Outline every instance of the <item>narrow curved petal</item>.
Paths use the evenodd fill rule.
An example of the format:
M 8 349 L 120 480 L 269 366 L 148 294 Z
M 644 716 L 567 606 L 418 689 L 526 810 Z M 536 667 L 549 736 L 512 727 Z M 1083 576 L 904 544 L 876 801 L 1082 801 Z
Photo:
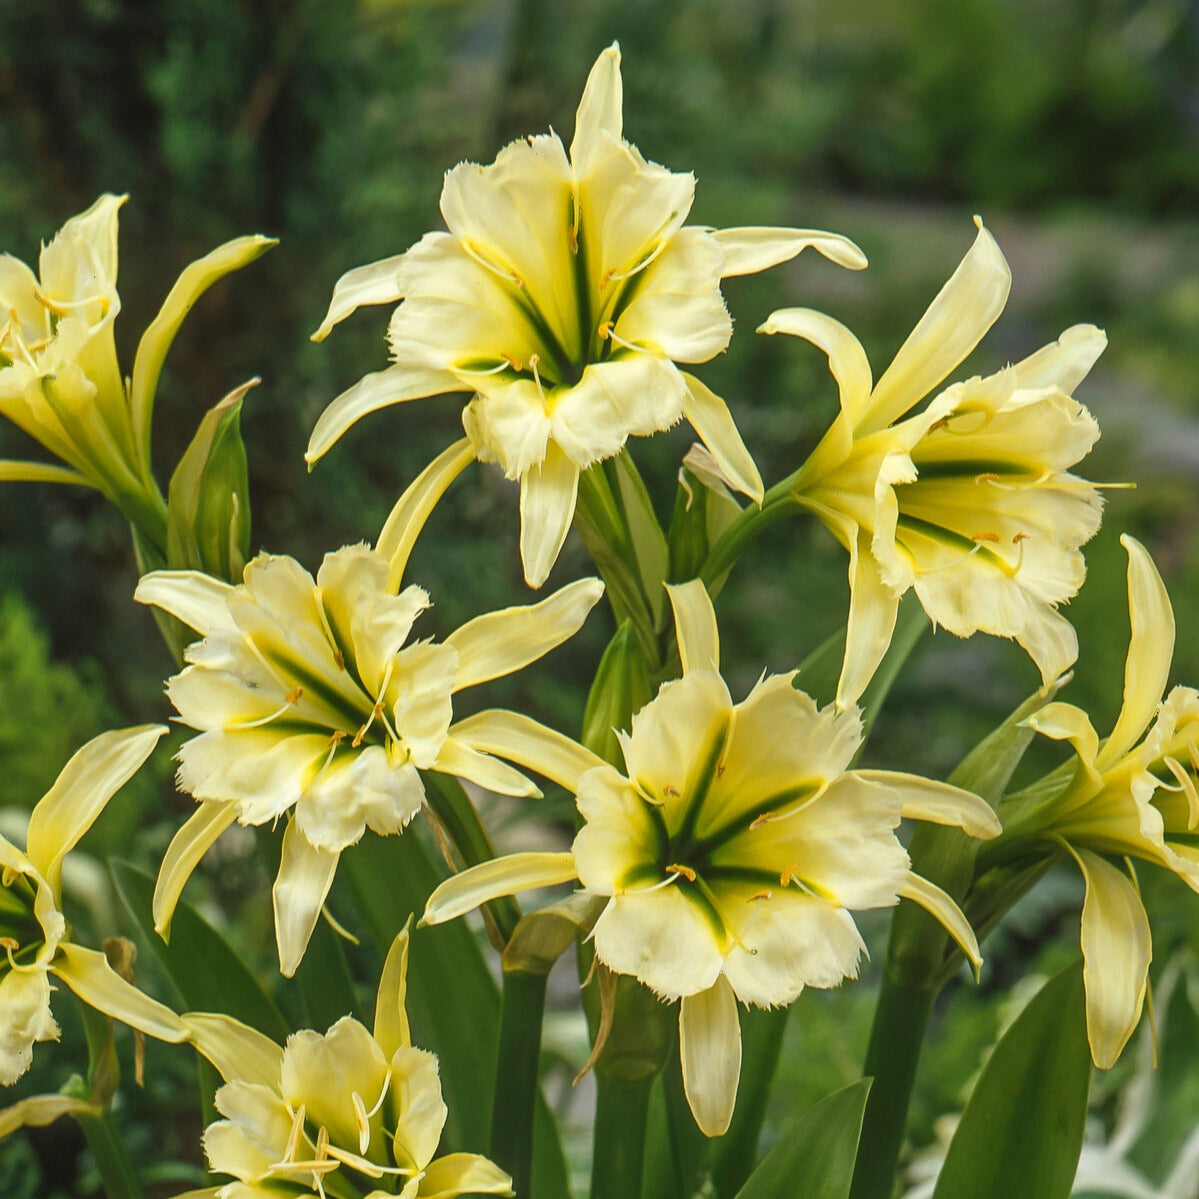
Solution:
M 782 333 L 805 339 L 826 353 L 831 371 L 838 384 L 842 409 L 856 426 L 865 413 L 872 389 L 872 373 L 865 351 L 858 340 L 847 327 L 825 314 L 810 309 L 794 308 L 775 311 L 759 328 L 757 332 L 770 335 Z
M 493 1194 L 512 1195 L 512 1178 L 487 1158 L 475 1154 L 462 1152 L 446 1155 L 428 1164 L 420 1183 L 418 1194 L 421 1199 L 450 1199 L 462 1195 Z
M 570 583 L 537 604 L 513 607 L 479 616 L 462 625 L 444 640 L 458 652 L 458 668 L 454 692 L 512 673 L 537 660 L 576 633 L 604 592 L 604 584 L 594 577 Z
M 982 960 L 976 936 L 961 910 L 951 897 L 942 889 L 916 873 L 909 873 L 908 878 L 898 889 L 898 896 L 913 901 L 934 917 L 950 935 L 970 961 L 976 973 L 981 968 Z
M 188 1042 L 213 1065 L 226 1082 L 236 1081 L 278 1089 L 282 1073 L 283 1049 L 264 1034 L 223 1013 L 188 1012 L 179 1017 L 186 1029 Z
M 411 1035 L 406 1010 L 406 980 L 409 952 L 411 917 L 409 921 L 395 938 L 385 960 L 378 987 L 373 1034 L 388 1061 L 399 1049 L 411 1046 Z
M 388 591 L 399 592 L 411 551 L 432 510 L 450 485 L 474 458 L 474 450 L 468 438 L 462 438 L 446 449 L 415 478 L 392 509 L 378 538 L 375 550 L 389 560 Z
M 683 403 L 683 414 L 717 463 L 730 486 L 761 504 L 764 494 L 764 488 L 760 473 L 742 440 L 725 401 L 693 376 L 682 374 L 688 390 Z
M 534 798 L 542 798 L 542 793 L 531 780 L 498 758 L 481 752 L 451 736 L 447 736 L 431 768 L 436 771 L 464 779 L 497 794 Z
M 809 247 L 831 261 L 848 269 L 859 270 L 867 266 L 866 256 L 854 242 L 837 234 L 817 230 L 775 227 L 735 227 L 713 231 L 724 252 L 723 277 L 753 274 L 790 260 Z
M 178 1015 L 169 1008 L 146 995 L 119 975 L 109 963 L 105 954 L 63 941 L 52 964 L 52 972 L 68 985 L 73 992 L 89 1006 L 157 1039 L 177 1043 L 187 1039 L 187 1030 Z
M 220 633 L 240 636 L 240 631 L 229 611 L 228 601 L 235 588 L 229 584 L 196 571 L 154 571 L 142 577 L 133 595 L 136 602 L 155 606 L 172 615 L 205 637 Z
M 1175 622 L 1168 594 L 1151 557 L 1139 542 L 1125 533 L 1120 539 L 1129 556 L 1128 577 L 1128 598 L 1131 632 L 1125 668 L 1124 699 L 1120 714 L 1110 737 L 1100 753 L 1100 769 L 1119 760 L 1138 739 L 1150 723 L 1164 694 L 1172 659 L 1175 637 Z
M 863 425 L 864 433 L 887 427 L 915 405 L 949 375 L 976 346 L 1000 314 L 1006 302 L 1011 282 L 1010 270 L 996 242 L 977 218 L 978 234 L 970 251 L 934 300 L 875 387 Z
M 103 1108 L 86 1100 L 63 1095 L 47 1094 L 28 1097 L 0 1111 L 0 1139 L 23 1127 L 44 1127 L 65 1115 L 101 1115 Z
M 902 797 L 901 815 L 905 818 L 958 827 L 973 837 L 990 840 L 998 836 L 1003 829 L 994 811 L 979 795 L 942 782 L 904 773 L 884 770 L 859 770 L 854 772 L 858 777 L 892 786 Z
M 323 341 L 334 326 L 345 319 L 362 306 L 390 303 L 400 300 L 404 291 L 399 281 L 399 269 L 406 255 L 402 254 L 352 269 L 343 274 L 336 283 L 327 313 L 319 327 L 310 337 L 313 342 Z
M 1148 970 L 1152 954 L 1150 927 L 1141 899 L 1131 881 L 1121 871 L 1090 850 L 1069 847 L 1082 872 L 1086 887 L 1081 926 L 1088 1039 L 1095 1064 L 1104 1070 L 1114 1065 L 1139 1021 L 1147 987 Z
M 1092 783 L 1097 786 L 1101 784 L 1101 778 L 1096 766 L 1099 749 L 1099 738 L 1087 714 L 1075 706 L 1062 702 L 1053 702 L 1047 704 L 1028 718 L 1027 723 L 1035 732 L 1054 740 L 1064 740 L 1070 742 Z
M 871 551 L 869 535 L 858 530 L 850 545 L 850 579 L 851 595 L 847 626 L 845 655 L 837 692 L 836 702 L 838 709 L 844 709 L 857 702 L 868 685 L 889 647 L 897 617 L 899 599 L 884 582 L 877 563 Z
M 685 675 L 693 670 L 719 673 L 719 634 L 714 608 L 705 586 L 699 579 L 680 585 L 667 585 L 667 592 L 672 606 L 683 673 Z
M 283 838 L 280 867 L 272 891 L 276 936 L 281 974 L 291 978 L 302 959 L 333 881 L 340 853 L 313 847 L 293 821 L 289 822 Z
M 520 548 L 525 580 L 530 587 L 538 588 L 544 583 L 558 556 L 570 527 L 576 504 L 579 468 L 551 441 L 547 446 L 544 460 L 521 477 L 520 506 L 521 525 Z
M 575 881 L 576 875 L 573 853 L 524 852 L 504 856 L 481 864 L 455 875 L 438 886 L 430 897 L 420 922 L 423 926 L 441 924 L 467 913 L 492 900 L 529 890 Z
M 95 488 L 97 484 L 79 472 L 70 468 L 51 464 L 10 460 L 0 460 L 0 482 L 28 482 L 79 485 Z
M 693 1115 L 700 1130 L 708 1137 L 721 1136 L 730 1125 L 735 1105 L 741 1065 L 741 1038 L 736 999 L 728 982 L 722 975 L 712 987 L 698 994 L 685 996 L 680 1006 L 679 1023 L 680 1058 L 685 1092 Z
M 573 794 L 577 792 L 579 779 L 590 770 L 603 765 L 603 760 L 584 746 L 522 714 L 502 709 L 492 709 L 475 714 L 452 726 L 449 733 L 454 739 L 482 753 L 497 755 L 525 767 L 558 784 Z
M 362 417 L 383 407 L 435 395 L 468 389 L 452 374 L 444 370 L 420 367 L 409 368 L 397 365 L 367 375 L 331 402 L 317 419 L 304 458 L 310 465 L 322 457 L 343 434 Z
M 1041 673 L 1042 685 L 1047 687 L 1070 670 L 1078 658 L 1078 644 L 1076 631 L 1066 618 L 1048 604 L 1029 603 L 1024 623 L 1015 634 L 1015 639 L 1028 654 Z
M 203 802 L 171 840 L 160 867 L 153 894 L 152 909 L 155 931 L 168 942 L 171 920 L 184 886 L 208 850 L 236 818 L 237 811 L 235 802 Z
M 133 728 L 103 733 L 87 743 L 71 757 L 50 789 L 34 808 L 28 827 L 27 855 L 57 895 L 60 889 L 63 858 L 88 830 L 112 797 L 137 771 L 150 755 L 158 741 L 168 730 L 164 725 L 141 725 Z
M 1058 340 L 1042 348 L 1013 367 L 1019 389 L 1056 388 L 1070 395 L 1083 380 L 1107 345 L 1107 337 L 1103 330 L 1088 324 L 1078 324 L 1064 331 Z
M 577 110 L 575 130 L 570 149 L 570 158 L 576 178 L 581 178 L 589 172 L 597 158 L 605 153 L 607 139 L 621 139 L 623 129 L 622 118 L 623 89 L 620 70 L 621 58 L 618 44 L 614 42 L 599 57 L 590 72 Z

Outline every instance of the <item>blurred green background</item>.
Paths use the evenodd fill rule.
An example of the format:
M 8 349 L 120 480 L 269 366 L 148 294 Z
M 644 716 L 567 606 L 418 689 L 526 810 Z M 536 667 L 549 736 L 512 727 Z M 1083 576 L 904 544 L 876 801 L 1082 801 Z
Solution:
M 1121 530 L 1143 538 L 1168 581 L 1178 618 L 1177 681 L 1199 681 L 1199 5 L 1192 0 L 795 0 L 586 0 L 443 0 L 46 0 L 0 4 L 0 249 L 33 262 L 39 243 L 104 190 L 131 195 L 121 215 L 118 341 L 124 365 L 180 268 L 224 239 L 256 231 L 281 238 L 277 249 L 203 298 L 174 346 L 156 405 L 156 454 L 169 471 L 206 408 L 252 374 L 263 378 L 244 408 L 257 547 L 291 554 L 314 570 L 324 550 L 374 537 L 399 491 L 460 430 L 458 396 L 382 411 L 358 425 L 308 476 L 301 455 L 315 417 L 333 396 L 385 360 L 386 309 L 365 310 L 317 347 L 308 341 L 343 270 L 401 251 L 439 223 L 440 175 L 463 158 L 486 162 L 512 137 L 553 127 L 568 139 L 581 86 L 598 51 L 619 38 L 624 56 L 626 136 L 648 157 L 699 178 L 692 223 L 814 225 L 854 237 L 872 264 L 853 276 L 813 256 L 725 288 L 738 328 L 729 352 L 698 371 L 729 403 L 768 484 L 796 467 L 833 415 L 837 398 L 821 354 L 794 340 L 752 334 L 772 309 L 796 303 L 826 310 L 857 331 L 879 372 L 973 240 L 972 214 L 982 214 L 1014 266 L 1011 304 L 962 373 L 996 370 L 1085 320 L 1107 328 L 1110 348 L 1079 392 L 1105 431 L 1082 474 L 1137 487 L 1110 491 L 1104 530 L 1088 549 L 1089 583 L 1069 609 L 1083 649 L 1070 697 L 1107 729 L 1119 705 L 1127 631 Z M 148 613 L 129 603 L 135 579 L 125 526 L 90 493 L 10 484 L 0 504 L 0 745 L 5 805 L 30 806 L 80 741 L 110 724 L 166 717 L 160 682 L 171 666 Z M 763 668 L 791 668 L 844 617 L 845 557 L 821 528 L 799 521 L 777 526 L 744 560 L 719 604 L 733 690 L 744 692 Z M 877 728 L 871 761 L 943 776 L 981 734 L 1037 685 L 1036 671 L 1017 648 L 981 637 L 964 644 L 943 633 L 925 640 Z M 417 550 L 411 571 L 437 602 L 423 632 L 445 631 L 481 609 L 521 601 L 515 491 L 492 469 L 474 468 L 449 492 Z M 787 1103 L 802 1103 L 855 1076 L 870 1012 L 867 988 L 848 988 L 795 1019 Z M 570 648 L 488 695 L 572 730 L 581 716 L 585 681 L 609 631 L 598 616 Z M 166 762 L 96 830 L 95 852 L 142 856 L 160 848 L 191 803 L 171 793 Z M 1051 931 L 1075 938 L 1078 891 L 1063 880 L 994 946 L 982 1007 L 1033 960 Z M 931 1078 L 916 1099 L 919 1130 L 953 1103 L 964 1062 L 995 1032 L 986 1020 L 933 1049 Z M 687 438 L 681 431 L 633 447 L 664 517 Z M 1176 888 L 1145 877 L 1158 917 L 1158 959 L 1197 934 Z M 571 542 L 551 581 L 564 582 L 588 569 L 582 548 Z M 257 913 L 232 920 L 248 948 L 270 943 Z M 0 427 L 0 457 L 37 455 L 8 425 Z M 243 880 L 223 910 L 250 896 L 256 883 Z

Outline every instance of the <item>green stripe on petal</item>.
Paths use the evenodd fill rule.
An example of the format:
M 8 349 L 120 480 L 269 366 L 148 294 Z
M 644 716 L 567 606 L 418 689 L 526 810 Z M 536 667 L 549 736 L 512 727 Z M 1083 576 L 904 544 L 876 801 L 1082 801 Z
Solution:
M 666 585 L 673 611 L 681 663 L 684 675 L 693 670 L 719 672 L 719 634 L 714 608 L 710 597 L 703 583 L 697 579 L 681 585 Z
M 171 840 L 160 867 L 153 894 L 152 909 L 155 931 L 168 942 L 171 919 L 185 885 L 207 851 L 236 818 L 237 808 L 234 802 L 211 801 L 202 803 Z
M 577 792 L 579 779 L 588 771 L 605 764 L 596 754 L 567 737 L 522 714 L 498 709 L 478 713 L 452 726 L 449 734 L 460 742 L 480 752 L 498 755 L 521 765 L 562 786 L 573 794 Z
M 187 1039 L 187 1029 L 178 1015 L 169 1008 L 146 995 L 119 975 L 102 952 L 63 942 L 51 966 L 52 972 L 89 1006 L 148 1035 L 164 1041 L 177 1043 Z
M 604 585 L 599 579 L 589 578 L 571 583 L 538 604 L 508 608 L 476 617 L 454 631 L 444 641 L 458 652 L 458 666 L 454 690 L 458 691 L 514 672 L 537 660 L 576 633 L 603 593 Z
M 429 899 L 421 919 L 421 925 L 441 924 L 467 913 L 492 900 L 529 890 L 575 881 L 577 877 L 573 853 L 524 852 L 504 856 L 481 864 L 455 875 L 438 886 Z
M 899 886 L 897 893 L 900 897 L 911 900 L 928 912 L 941 924 L 970 960 L 976 972 L 981 968 L 982 960 L 976 936 L 957 904 L 944 890 L 915 873 L 909 873 L 905 882 Z
M 690 1108 L 701 1131 L 708 1137 L 720 1136 L 729 1128 L 735 1105 L 741 1065 L 741 1035 L 735 995 L 729 982 L 721 975 L 712 987 L 698 994 L 683 997 L 679 1017 L 680 1055 L 684 1088 Z

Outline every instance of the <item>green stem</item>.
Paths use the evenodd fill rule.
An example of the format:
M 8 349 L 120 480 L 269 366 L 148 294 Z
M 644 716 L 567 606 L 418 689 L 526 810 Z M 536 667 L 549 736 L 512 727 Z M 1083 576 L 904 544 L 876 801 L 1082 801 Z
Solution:
M 729 526 L 710 549 L 699 574 L 711 594 L 716 595 L 724 578 L 735 564 L 747 545 L 771 525 L 783 517 L 803 510 L 803 506 L 787 486 L 785 481 L 768 490 L 761 506 L 748 506 Z
M 494 1103 L 492 1111 L 490 1156 L 512 1176 L 515 1193 L 527 1199 L 532 1196 L 532 1174 L 534 1119 L 538 1089 L 538 1066 L 547 981 L 547 973 L 518 970 L 504 970 Z
M 640 1199 L 649 1097 L 654 1078 L 652 1073 L 632 1080 L 597 1072 L 597 1104 L 594 1131 L 591 1199 Z
M 119 1083 L 120 1071 L 112 1035 L 113 1022 L 110 1018 L 81 1003 L 80 1009 L 89 1055 L 88 1083 L 76 1076 L 67 1090 L 73 1097 L 89 1100 L 102 1108 L 94 1114 L 80 1113 L 74 1116 L 85 1135 L 101 1176 L 108 1199 L 141 1199 L 141 1189 L 131 1160 L 108 1107 Z
M 875 1012 L 863 1074 L 874 1077 L 866 1107 L 850 1199 L 889 1199 L 893 1191 L 895 1170 L 903 1139 L 910 1098 L 927 1023 L 936 993 L 935 988 L 898 982 L 885 973 Z
M 110 1112 L 106 1111 L 101 1114 L 93 1115 L 81 1113 L 74 1117 L 84 1133 L 102 1179 L 107 1199 L 141 1199 L 142 1191 L 127 1151 Z

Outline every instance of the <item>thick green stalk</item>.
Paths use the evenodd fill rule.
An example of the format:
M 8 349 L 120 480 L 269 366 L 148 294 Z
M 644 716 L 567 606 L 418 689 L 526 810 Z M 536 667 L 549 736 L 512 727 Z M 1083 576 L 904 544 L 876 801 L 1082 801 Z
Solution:
M 711 593 L 715 594 L 718 585 L 732 568 L 746 547 L 768 527 L 783 517 L 803 510 L 803 506 L 783 484 L 778 484 L 767 492 L 761 506 L 751 505 L 745 508 L 712 546 L 704 562 L 700 576 Z
M 653 1074 L 633 1079 L 597 1073 L 597 1104 L 594 1131 L 591 1199 L 640 1199 L 649 1097 L 654 1079 Z
M 490 1156 L 512 1176 L 515 1193 L 528 1199 L 533 1196 L 532 1175 L 534 1120 L 538 1090 L 538 1066 L 547 981 L 547 973 L 504 969 L 494 1104 L 492 1110 Z
M 99 1106 L 95 1114 L 79 1113 L 74 1116 L 85 1135 L 101 1176 L 108 1199 L 141 1199 L 142 1193 L 132 1162 L 108 1106 L 119 1083 L 120 1071 L 112 1035 L 113 1022 L 110 1018 L 81 1003 L 80 1008 L 89 1054 L 89 1076 L 87 1084 L 76 1075 L 65 1092 L 75 1098 L 89 1100 Z
M 142 1191 L 127 1151 L 110 1112 L 106 1111 L 95 1115 L 80 1113 L 74 1117 L 84 1133 L 102 1179 L 107 1199 L 142 1199 Z
M 873 1079 L 863 1123 L 850 1199 L 889 1199 L 893 1191 L 895 1170 L 904 1134 L 909 1102 L 923 1040 L 936 989 L 923 985 L 899 982 L 886 973 L 882 982 L 863 1073 Z

